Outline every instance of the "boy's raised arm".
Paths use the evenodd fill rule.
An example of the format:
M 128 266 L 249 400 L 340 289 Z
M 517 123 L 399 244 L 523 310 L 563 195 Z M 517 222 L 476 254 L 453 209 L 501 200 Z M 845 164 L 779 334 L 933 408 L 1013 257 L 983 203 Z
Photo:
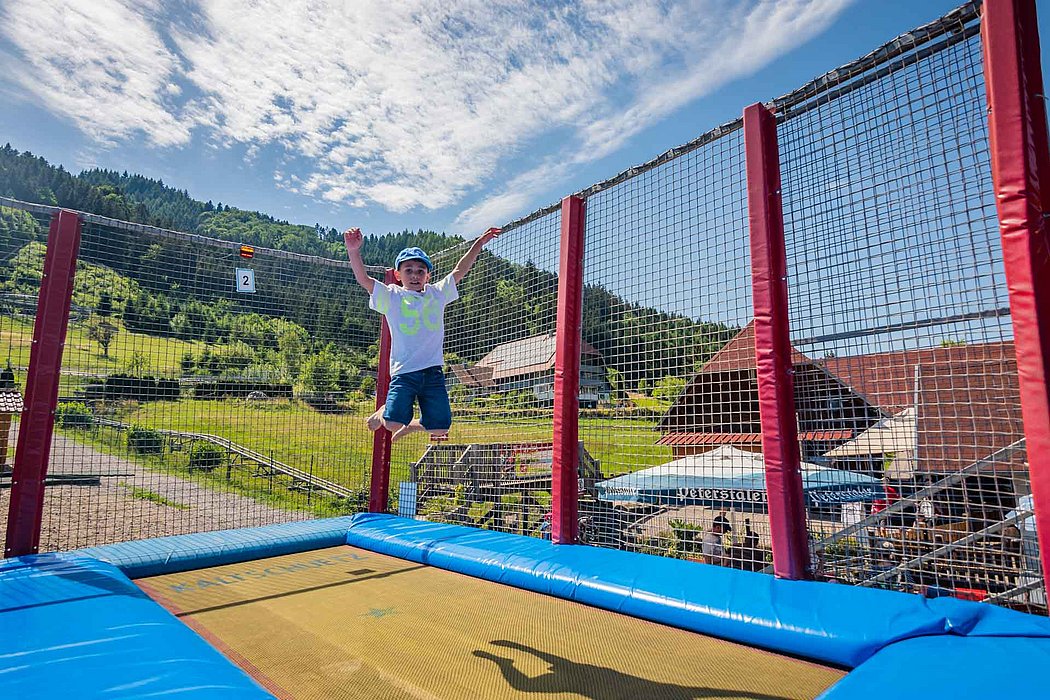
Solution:
M 344 240 L 355 279 L 368 293 L 371 297 L 376 281 L 367 274 L 363 260 L 361 256 L 361 248 L 363 244 L 363 234 L 359 228 L 351 228 L 344 231 Z
M 456 283 L 458 285 L 470 270 L 484 245 L 501 234 L 501 229 L 493 227 L 486 230 L 484 234 L 475 240 L 468 251 L 458 262 L 452 273 Z

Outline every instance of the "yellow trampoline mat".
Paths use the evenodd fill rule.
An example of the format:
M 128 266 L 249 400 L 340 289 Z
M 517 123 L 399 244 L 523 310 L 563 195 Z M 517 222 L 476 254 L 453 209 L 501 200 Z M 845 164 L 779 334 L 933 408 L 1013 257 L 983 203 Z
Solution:
M 834 683 L 845 672 L 567 601 L 346 546 L 137 580 L 140 586 L 280 698 L 492 698 L 690 699 L 695 698 L 812 698 Z

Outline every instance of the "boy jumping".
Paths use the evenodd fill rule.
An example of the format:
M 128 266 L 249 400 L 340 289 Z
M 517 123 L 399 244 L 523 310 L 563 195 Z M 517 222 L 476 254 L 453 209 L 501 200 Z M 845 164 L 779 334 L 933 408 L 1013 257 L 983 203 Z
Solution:
M 391 334 L 390 371 L 391 378 L 386 403 L 368 419 L 367 424 L 372 432 L 382 426 L 391 432 L 393 441 L 415 431 L 425 430 L 435 437 L 447 436 L 452 417 L 443 371 L 444 308 L 459 297 L 457 286 L 471 268 L 484 245 L 501 234 L 501 229 L 491 228 L 475 241 L 450 274 L 436 284 L 429 284 L 433 265 L 426 253 L 417 247 L 406 248 L 399 253 L 394 262 L 395 276 L 402 286 L 384 284 L 368 276 L 361 255 L 363 236 L 359 228 L 351 228 L 344 232 L 344 239 L 355 279 L 369 294 L 369 307 L 386 317 Z M 413 407 L 418 400 L 421 416 L 413 421 Z

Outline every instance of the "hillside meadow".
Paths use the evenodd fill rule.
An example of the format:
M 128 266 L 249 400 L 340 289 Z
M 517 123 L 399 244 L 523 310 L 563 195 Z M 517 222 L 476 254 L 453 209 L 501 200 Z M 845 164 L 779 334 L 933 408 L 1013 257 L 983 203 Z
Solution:
M 63 372 L 60 385 L 60 395 L 71 395 L 75 389 L 100 377 L 126 370 L 129 366 L 137 365 L 137 371 L 146 374 L 171 377 L 180 375 L 180 360 L 185 353 L 199 353 L 206 345 L 201 342 L 133 333 L 123 328 L 118 319 L 112 319 L 118 329 L 109 347 L 108 356 L 103 354 L 98 343 L 88 337 L 87 330 L 83 322 L 74 320 L 69 324 L 63 354 Z M 0 314 L 0 351 L 5 353 L 2 359 L 17 368 L 28 367 L 32 343 L 34 321 L 31 317 Z
M 218 435 L 281 462 L 303 469 L 312 468 L 318 476 L 354 487 L 367 473 L 371 465 L 372 436 L 363 423 L 372 410 L 369 404 L 360 403 L 348 414 L 321 414 L 297 401 L 254 402 L 234 399 L 220 401 L 185 400 L 142 404 L 119 415 L 121 421 L 154 428 Z M 632 419 L 628 421 L 605 418 L 581 418 L 580 437 L 589 453 L 600 462 L 606 474 L 622 473 L 663 463 L 671 459 L 671 448 L 654 445 L 659 436 L 653 420 Z M 450 442 L 461 443 L 551 442 L 551 420 L 536 418 L 515 418 L 495 413 L 484 419 L 459 420 L 453 425 Z M 417 460 L 425 451 L 428 438 L 417 433 L 393 445 L 392 481 L 407 477 L 409 462 Z

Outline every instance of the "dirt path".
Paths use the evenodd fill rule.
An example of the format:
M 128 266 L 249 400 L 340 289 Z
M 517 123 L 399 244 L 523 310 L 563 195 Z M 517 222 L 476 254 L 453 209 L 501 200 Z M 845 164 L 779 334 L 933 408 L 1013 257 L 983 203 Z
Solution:
M 304 512 L 281 510 L 244 496 L 214 491 L 191 479 L 155 472 L 126 459 L 104 453 L 64 436 L 55 434 L 49 474 L 72 473 L 100 475 L 99 486 L 50 486 L 46 488 L 40 546 L 40 551 L 63 551 L 83 547 L 144 538 L 217 530 L 307 519 L 312 516 Z M 4 545 L 11 490 L 0 488 L 0 547 Z

